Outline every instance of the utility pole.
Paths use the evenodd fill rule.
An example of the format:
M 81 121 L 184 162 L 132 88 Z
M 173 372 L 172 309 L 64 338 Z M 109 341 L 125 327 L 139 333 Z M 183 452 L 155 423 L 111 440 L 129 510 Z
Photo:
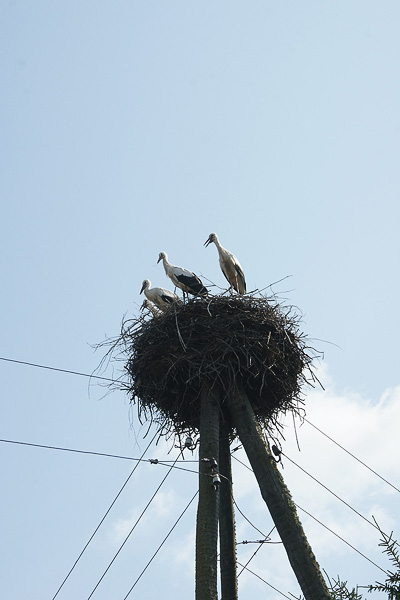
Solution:
M 213 483 L 214 474 L 217 470 L 219 455 L 219 415 L 220 409 L 219 394 L 217 388 L 210 389 L 207 384 L 203 384 L 200 402 L 200 435 L 199 458 L 199 496 L 196 531 L 196 600 L 218 600 L 217 584 L 218 531 L 219 493 L 217 485 Z
M 315 381 L 307 340 L 298 327 L 298 317 L 268 298 L 248 294 L 199 297 L 182 303 L 175 302 L 158 316 L 142 315 L 133 324 L 129 319 L 117 341 L 111 340 L 109 344 L 120 360 L 120 353 L 127 355 L 126 371 L 130 379 L 123 389 L 129 389 L 133 403 L 138 402 L 140 417 L 157 415 L 157 422 L 163 422 L 163 433 L 174 431 L 179 435 L 189 431 L 200 435 L 199 458 L 199 498 L 196 528 L 196 600 L 218 600 L 218 525 L 220 542 L 221 587 L 223 600 L 237 600 L 236 547 L 229 440 L 236 436 L 240 439 L 287 554 L 289 561 L 306 600 L 331 600 L 328 589 L 299 519 L 289 491 L 264 438 L 264 432 L 274 429 L 280 412 L 297 411 L 302 387 L 309 372 L 311 381 Z
M 222 600 L 238 600 L 237 568 L 236 553 L 236 538 L 232 482 L 232 473 L 229 435 L 230 431 L 229 424 L 222 414 L 221 416 L 220 427 L 219 464 L 221 477 L 220 494 L 219 502 L 220 550 L 221 590 Z
M 229 403 L 229 409 L 240 439 L 243 445 L 259 485 L 262 496 L 267 505 L 278 532 L 284 545 L 289 560 L 306 600 L 332 600 L 318 564 L 306 537 L 289 491 L 277 467 L 276 462 L 264 441 L 262 434 L 252 407 L 245 391 L 237 389 L 231 396 Z

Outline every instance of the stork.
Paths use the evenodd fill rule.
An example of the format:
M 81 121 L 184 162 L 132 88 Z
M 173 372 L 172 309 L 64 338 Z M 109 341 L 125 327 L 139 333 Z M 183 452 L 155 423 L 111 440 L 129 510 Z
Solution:
M 146 298 L 145 298 L 141 307 L 141 309 L 147 309 L 151 312 L 154 317 L 159 317 L 162 313 L 162 311 L 152 302 Z
M 173 265 L 169 263 L 167 254 L 164 252 L 160 252 L 157 264 L 162 260 L 166 274 L 176 286 L 180 288 L 185 293 L 203 296 L 209 294 L 199 277 L 192 272 L 184 268 Z
M 232 288 L 232 287 L 240 294 L 246 294 L 246 283 L 244 274 L 241 265 L 235 256 L 221 245 L 216 233 L 211 233 L 203 246 L 207 247 L 210 243 L 214 242 L 217 248 L 219 255 L 219 261 L 222 272 Z
M 143 282 L 140 292 L 141 294 L 143 291 L 147 299 L 154 304 L 164 312 L 172 303 L 179 301 L 179 297 L 171 291 L 164 288 L 156 287 L 151 289 L 151 283 L 147 278 Z

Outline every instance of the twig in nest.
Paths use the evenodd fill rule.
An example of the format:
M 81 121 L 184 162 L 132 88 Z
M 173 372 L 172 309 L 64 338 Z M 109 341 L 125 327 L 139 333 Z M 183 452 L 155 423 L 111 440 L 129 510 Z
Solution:
M 200 391 L 205 380 L 210 387 L 218 385 L 222 392 L 222 404 L 235 386 L 242 385 L 251 401 L 260 425 L 266 432 L 279 429 L 277 417 L 289 411 L 297 414 L 302 403 L 302 387 L 304 383 L 312 384 L 317 379 L 310 366 L 317 353 L 306 345 L 306 337 L 299 330 L 299 319 L 290 307 L 283 307 L 265 297 L 248 295 L 213 296 L 206 298 L 194 298 L 183 304 L 175 304 L 159 317 L 150 319 L 143 316 L 123 323 L 119 337 L 99 345 L 109 345 L 107 360 L 113 355 L 117 361 L 124 360 L 126 379 L 118 386 L 128 391 L 131 401 L 138 404 L 138 412 L 140 420 L 149 419 L 157 423 L 165 434 L 173 432 L 179 435 L 197 435 L 200 421 Z M 236 435 L 232 427 L 232 439 Z

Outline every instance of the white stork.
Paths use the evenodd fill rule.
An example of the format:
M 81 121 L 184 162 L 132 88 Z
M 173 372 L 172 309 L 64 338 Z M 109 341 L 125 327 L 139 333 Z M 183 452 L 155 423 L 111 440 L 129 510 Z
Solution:
M 155 304 L 146 298 L 145 298 L 142 304 L 142 309 L 147 309 L 151 312 L 154 317 L 159 317 L 162 313 L 162 311 L 158 308 L 157 308 Z
M 199 277 L 192 272 L 184 268 L 173 265 L 169 263 L 167 255 L 165 252 L 160 252 L 157 264 L 162 260 L 166 274 L 176 286 L 185 292 L 194 295 L 206 295 L 209 293 Z
M 147 299 L 154 304 L 164 312 L 172 303 L 179 301 L 179 297 L 171 291 L 164 288 L 156 287 L 151 289 L 151 283 L 147 278 L 143 282 L 142 287 L 140 293 L 144 292 Z
M 244 274 L 241 265 L 235 256 L 221 245 L 216 233 L 211 233 L 206 241 L 204 245 L 207 247 L 210 243 L 214 242 L 217 248 L 219 255 L 219 261 L 221 269 L 225 277 L 232 287 L 240 294 L 246 294 L 246 283 Z

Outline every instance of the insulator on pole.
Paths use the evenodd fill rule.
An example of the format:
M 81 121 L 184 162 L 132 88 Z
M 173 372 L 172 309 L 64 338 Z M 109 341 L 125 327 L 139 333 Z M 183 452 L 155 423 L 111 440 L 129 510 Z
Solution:
M 212 480 L 215 491 L 217 491 L 221 482 L 221 481 L 220 477 L 218 473 L 215 473 L 213 476 Z
M 282 452 L 276 445 L 272 445 L 272 448 L 271 448 L 274 455 L 277 457 L 276 462 L 280 462 L 281 460 L 281 456 Z

